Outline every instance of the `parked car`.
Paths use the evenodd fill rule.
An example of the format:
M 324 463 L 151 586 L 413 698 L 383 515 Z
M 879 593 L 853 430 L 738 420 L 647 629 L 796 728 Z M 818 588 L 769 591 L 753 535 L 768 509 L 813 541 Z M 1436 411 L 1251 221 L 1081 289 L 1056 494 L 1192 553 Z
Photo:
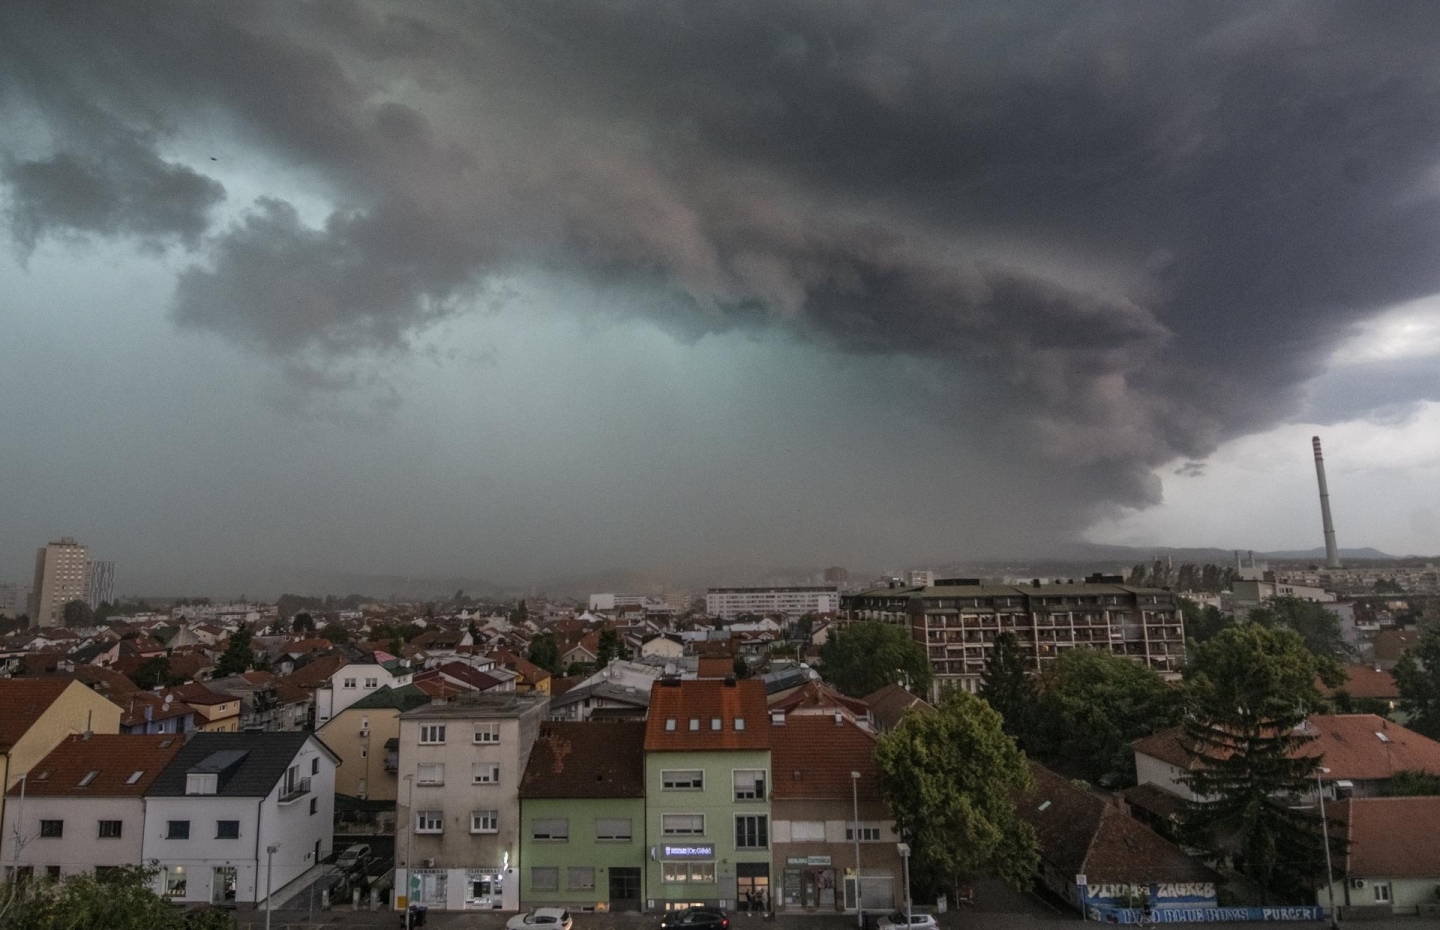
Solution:
M 368 866 L 372 858 L 371 848 L 366 844 L 352 844 L 343 850 L 336 859 L 336 865 L 338 869 L 347 874 Z
M 730 921 L 727 914 L 721 909 L 714 907 L 691 907 L 683 910 L 669 913 L 661 921 L 660 926 L 661 930 L 675 930 L 679 928 L 686 930 L 728 930 Z
M 506 930 L 572 930 L 573 919 L 566 909 L 552 907 L 539 907 L 530 912 L 517 915 L 506 922 Z
M 907 926 L 911 930 L 939 930 L 937 922 L 934 916 L 930 914 L 913 913 L 908 922 L 904 911 L 898 911 L 879 919 L 877 923 L 877 930 L 906 930 Z

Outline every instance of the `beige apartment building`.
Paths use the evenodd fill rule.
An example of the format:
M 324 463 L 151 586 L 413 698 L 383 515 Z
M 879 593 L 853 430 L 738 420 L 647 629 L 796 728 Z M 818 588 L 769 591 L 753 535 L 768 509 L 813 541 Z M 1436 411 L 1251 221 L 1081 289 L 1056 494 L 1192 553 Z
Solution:
M 62 626 L 64 607 L 69 601 L 87 599 L 87 548 L 68 536 L 37 550 L 34 579 L 29 604 L 30 627 Z
M 320 727 L 317 734 L 343 762 L 336 772 L 336 792 L 362 799 L 392 801 L 397 799 L 399 756 L 400 717 L 402 713 L 429 704 L 432 698 L 412 684 L 397 688 L 385 686 L 353 703 Z
M 534 692 L 489 692 L 462 695 L 450 702 L 431 704 L 402 713 L 399 720 L 396 858 L 397 907 L 404 907 L 407 888 L 410 901 L 445 910 L 490 909 L 513 910 L 519 908 L 520 813 L 518 787 L 549 706 L 548 696 Z

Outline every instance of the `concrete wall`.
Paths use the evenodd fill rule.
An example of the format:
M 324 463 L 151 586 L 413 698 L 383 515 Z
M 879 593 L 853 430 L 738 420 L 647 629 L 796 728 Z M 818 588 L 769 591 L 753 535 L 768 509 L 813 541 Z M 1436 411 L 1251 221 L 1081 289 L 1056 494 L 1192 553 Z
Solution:
M 643 798 L 627 799 L 534 799 L 521 801 L 520 899 L 522 906 L 562 905 L 577 908 L 590 907 L 609 902 L 609 868 L 626 867 L 639 869 L 642 880 L 649 861 L 645 833 L 645 802 Z M 532 839 L 531 825 L 535 819 L 562 818 L 569 821 L 569 841 L 537 841 Z M 631 819 L 633 836 L 630 841 L 597 840 L 595 835 L 596 819 Z M 573 891 L 568 888 L 568 870 L 570 866 L 594 868 L 594 888 L 589 891 Z M 532 870 L 537 867 L 558 868 L 558 889 L 552 892 L 538 892 L 533 889 Z
M 1334 899 L 1336 906 L 1343 908 L 1370 908 L 1389 909 L 1402 913 L 1413 913 L 1417 907 L 1440 905 L 1440 876 L 1428 878 L 1364 878 L 1365 888 L 1352 888 L 1350 877 L 1333 882 Z M 1330 902 L 1326 888 L 1322 887 L 1316 891 L 1316 904 L 1329 908 Z M 1389 889 L 1389 902 L 1376 898 L 1376 888 Z
M 408 671 L 400 675 L 394 675 L 384 667 L 374 664 L 350 664 L 339 669 L 330 677 L 328 684 L 317 689 L 315 693 L 316 724 L 318 728 L 362 698 L 386 686 L 397 688 L 412 682 L 412 673 Z M 351 679 L 355 679 L 355 686 L 346 688 L 344 682 Z M 376 683 L 372 686 L 367 686 L 366 682 L 373 679 Z
M 1178 796 L 1189 799 L 1194 799 L 1195 795 L 1181 779 L 1185 772 L 1179 768 L 1168 763 L 1140 752 L 1136 752 L 1135 757 L 1138 784 L 1155 784 Z
M 12 838 L 4 865 L 14 864 L 13 838 L 16 819 L 24 842 L 19 857 L 19 866 L 32 866 L 36 874 L 42 874 L 49 866 L 60 866 L 62 876 L 92 871 L 97 866 L 118 866 L 133 865 L 141 862 L 144 827 L 144 806 L 141 798 L 31 797 L 12 804 L 3 827 L 5 837 Z M 99 838 L 99 823 L 102 819 L 122 821 L 121 836 L 117 838 Z M 56 839 L 39 836 L 41 819 L 63 821 L 62 836 Z
M 846 902 L 844 879 L 854 875 L 855 843 L 845 838 L 845 829 L 854 818 L 854 806 L 851 800 L 772 800 L 772 840 L 774 871 L 774 901 L 778 910 L 794 898 L 789 887 L 801 869 L 826 870 L 824 865 L 801 865 L 791 860 L 806 859 L 814 862 L 829 857 L 835 891 L 835 910 L 853 909 L 853 898 Z M 882 885 L 870 879 L 889 878 L 893 898 L 878 905 L 872 900 L 867 900 L 867 907 L 898 905 L 903 899 L 902 863 L 897 846 L 899 839 L 893 829 L 893 819 L 887 807 L 880 801 L 862 801 L 859 806 L 860 825 L 879 828 L 879 840 L 860 842 L 861 875 L 869 898 L 871 889 Z M 795 839 L 794 825 L 798 822 L 808 825 L 823 824 L 823 840 Z
M 336 791 L 342 794 L 380 800 L 395 801 L 397 796 L 398 773 L 385 770 L 386 742 L 399 737 L 399 710 L 382 708 L 347 709 L 319 728 L 317 734 L 343 761 L 336 773 Z M 369 729 L 369 736 L 360 736 L 363 729 Z

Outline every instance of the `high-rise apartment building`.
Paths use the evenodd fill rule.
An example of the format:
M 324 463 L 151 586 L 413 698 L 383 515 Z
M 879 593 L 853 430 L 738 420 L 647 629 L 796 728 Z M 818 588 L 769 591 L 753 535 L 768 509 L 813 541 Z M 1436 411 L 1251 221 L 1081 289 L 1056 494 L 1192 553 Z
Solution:
M 940 579 L 934 586 L 878 588 L 845 598 L 843 621 L 873 620 L 908 625 L 914 639 L 926 648 L 934 676 L 933 695 L 953 686 L 977 691 L 997 636 L 1004 631 L 1016 635 L 1029 668 L 1038 671 L 1066 650 L 1079 647 L 1098 648 L 1128 657 L 1170 678 L 1178 677 L 1185 650 L 1183 623 L 1174 595 L 1170 591 L 1124 585 L 1118 576 L 1095 576 L 1080 584 L 983 585 L 976 579 Z
M 92 561 L 87 564 L 86 585 L 86 599 L 92 609 L 97 608 L 103 602 L 113 602 L 114 595 L 115 561 Z
M 706 613 L 728 621 L 746 613 L 758 615 L 782 613 L 795 618 L 809 613 L 825 614 L 836 612 L 840 606 L 840 596 L 837 588 L 832 585 L 819 586 L 718 588 L 709 588 L 706 597 Z
M 87 548 L 68 536 L 37 550 L 34 579 L 29 602 L 30 626 L 35 627 L 62 626 L 64 621 L 64 605 L 74 600 L 87 600 Z

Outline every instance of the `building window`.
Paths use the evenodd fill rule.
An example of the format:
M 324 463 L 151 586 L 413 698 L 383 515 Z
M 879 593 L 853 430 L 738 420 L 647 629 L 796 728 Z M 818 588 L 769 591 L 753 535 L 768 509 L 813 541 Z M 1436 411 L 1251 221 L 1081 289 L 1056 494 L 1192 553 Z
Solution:
M 497 722 L 488 724 L 476 724 L 474 732 L 474 743 L 481 744 L 492 744 L 500 742 L 500 726 Z
M 606 841 L 629 842 L 633 837 L 633 827 L 631 819 L 625 818 L 607 819 L 598 817 L 595 822 L 595 837 L 597 841 Z
M 703 790 L 704 784 L 704 772 L 700 770 L 671 770 L 662 772 L 662 790 Z
M 345 678 L 343 681 L 343 688 L 348 689 L 353 689 L 357 687 L 357 678 Z
M 740 815 L 735 818 L 736 829 L 735 834 L 736 848 L 752 848 L 759 849 L 768 848 L 768 817 L 764 815 Z
M 98 770 L 90 770 L 84 775 L 78 783 L 78 787 L 87 787 L 99 773 Z
M 569 834 L 568 830 L 569 824 L 568 819 L 554 818 L 534 820 L 532 826 L 532 839 L 564 842 L 568 841 Z
M 433 786 L 444 785 L 444 763 L 423 763 L 418 766 L 418 773 L 417 784 L 424 786 Z
M 439 834 L 443 832 L 443 811 L 417 811 L 415 832 L 422 834 Z
M 1388 904 L 1391 900 L 1391 890 L 1389 884 L 1382 883 L 1374 885 L 1374 899 L 1377 904 Z
M 567 890 L 573 891 L 586 890 L 593 890 L 595 886 L 594 867 L 572 867 L 568 867 L 567 884 Z
M 665 727 L 666 731 L 675 731 L 677 722 L 675 718 L 667 718 L 666 720 Z
M 663 863 L 663 882 L 668 883 L 700 883 L 711 884 L 715 883 L 715 864 L 711 862 L 680 862 L 668 861 Z
M 319 760 L 318 756 L 312 759 L 312 775 L 318 775 L 320 768 Z
M 366 678 L 365 681 L 364 687 L 368 689 L 374 689 L 378 687 L 378 678 Z
M 44 838 L 61 838 L 63 834 L 63 820 L 40 820 L 40 836 Z
M 745 731 L 745 718 L 735 718 L 734 723 L 734 729 L 737 731 Z
M 185 897 L 187 886 L 186 871 L 184 866 L 170 866 L 165 870 L 165 894 L 169 897 Z
M 99 829 L 98 834 L 99 838 L 120 838 L 122 835 L 122 821 L 118 820 L 101 820 L 99 823 Z
M 765 797 L 765 770 L 736 770 L 733 775 L 734 797 L 735 801 L 763 801 Z
M 473 763 L 472 768 L 472 779 L 474 784 L 498 784 L 500 779 L 500 766 L 483 763 Z
M 239 821 L 235 820 L 223 820 L 217 822 L 217 828 L 216 839 L 239 839 Z
M 791 821 L 791 841 L 796 843 L 803 842 L 823 842 L 825 838 L 825 825 L 823 821 Z
M 549 892 L 558 891 L 558 875 L 559 871 L 557 867 L 532 867 L 531 881 L 532 891 L 545 891 Z
M 218 774 L 187 774 L 186 795 L 215 795 L 218 789 Z
M 309 802 L 309 814 L 313 816 L 318 812 L 318 800 L 316 797 L 312 797 Z
M 422 745 L 440 745 L 445 743 L 445 733 L 446 729 L 445 725 L 422 725 L 420 728 L 420 734 L 419 743 Z
M 859 824 L 859 841 L 864 842 L 879 842 L 881 838 L 881 831 L 878 825 Z M 855 823 L 846 823 L 845 840 L 852 843 L 855 839 Z
M 689 722 L 689 729 L 692 731 L 698 731 L 700 727 L 699 726 L 700 723 L 699 718 L 691 718 Z
M 167 822 L 167 828 L 166 839 L 175 839 L 188 840 L 190 831 L 190 822 L 187 820 L 172 820 Z
M 498 810 L 476 810 L 471 813 L 471 833 L 498 833 Z
M 703 835 L 705 831 L 705 818 L 703 814 L 662 814 L 662 834 L 671 836 L 684 835 Z

